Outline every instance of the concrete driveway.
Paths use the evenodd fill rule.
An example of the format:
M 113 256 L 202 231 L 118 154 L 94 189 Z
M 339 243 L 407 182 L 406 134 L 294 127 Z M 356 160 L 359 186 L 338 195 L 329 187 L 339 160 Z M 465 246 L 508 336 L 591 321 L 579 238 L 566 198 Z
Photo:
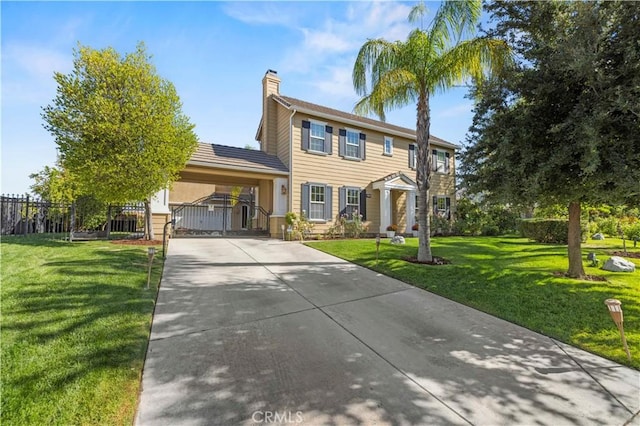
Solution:
M 254 239 L 171 239 L 155 313 L 143 378 L 141 398 L 136 421 L 137 425 L 321 424 L 333 425 L 412 424 L 542 425 L 577 424 L 610 425 L 640 424 L 640 373 L 522 328 L 296 243 Z

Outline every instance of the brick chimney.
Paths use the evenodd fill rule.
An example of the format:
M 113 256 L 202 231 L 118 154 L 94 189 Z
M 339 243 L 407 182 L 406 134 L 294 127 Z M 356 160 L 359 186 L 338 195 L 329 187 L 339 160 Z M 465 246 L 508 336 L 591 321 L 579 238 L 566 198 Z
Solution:
M 280 80 L 277 75 L 276 71 L 268 69 L 262 81 L 263 89 L 262 137 L 261 146 L 261 150 L 275 155 L 277 150 L 277 107 L 275 103 L 269 96 L 273 94 L 279 95 Z

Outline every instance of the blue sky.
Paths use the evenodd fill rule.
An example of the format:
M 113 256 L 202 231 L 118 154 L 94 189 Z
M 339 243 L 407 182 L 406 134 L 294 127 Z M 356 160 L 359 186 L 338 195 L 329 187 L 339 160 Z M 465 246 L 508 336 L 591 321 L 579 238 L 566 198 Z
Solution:
M 351 70 L 359 47 L 369 38 L 383 37 L 390 40 L 403 40 L 412 28 L 406 19 L 413 2 L 146 2 L 11 2 L 1 1 L 1 80 L 2 108 L 1 153 L 2 165 L 0 193 L 26 193 L 32 183 L 28 175 L 56 162 L 56 146 L 53 138 L 43 127 L 41 108 L 51 102 L 55 95 L 54 71 L 69 73 L 72 68 L 73 50 L 79 43 L 96 48 L 113 47 L 122 53 L 132 52 L 139 41 L 144 41 L 160 76 L 174 82 L 183 104 L 183 111 L 190 117 L 200 141 L 242 147 L 248 144 L 258 147 L 254 138 L 261 114 L 261 80 L 267 68 L 277 70 L 281 83 L 281 94 L 350 112 L 358 98 L 351 84 Z M 472 118 L 472 102 L 464 97 L 468 89 L 458 88 L 432 98 L 432 134 L 455 143 L 462 143 Z M 387 122 L 415 129 L 415 105 L 387 114 Z M 439 3 L 430 2 L 427 7 L 434 12 Z

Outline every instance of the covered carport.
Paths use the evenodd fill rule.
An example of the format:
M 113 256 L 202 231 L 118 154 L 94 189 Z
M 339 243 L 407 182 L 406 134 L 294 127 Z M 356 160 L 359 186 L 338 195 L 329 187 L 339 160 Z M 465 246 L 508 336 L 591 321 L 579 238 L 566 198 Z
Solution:
M 249 232 L 274 236 L 278 235 L 280 227 L 284 222 L 287 206 L 286 196 L 289 185 L 289 170 L 277 157 L 261 151 L 213 144 L 201 144 L 180 174 L 180 178 L 171 189 L 164 190 L 156 196 L 156 203 L 153 207 L 154 215 L 154 227 L 162 226 L 171 219 L 176 220 L 173 232 L 174 236 L 185 235 L 223 235 L 227 236 Z

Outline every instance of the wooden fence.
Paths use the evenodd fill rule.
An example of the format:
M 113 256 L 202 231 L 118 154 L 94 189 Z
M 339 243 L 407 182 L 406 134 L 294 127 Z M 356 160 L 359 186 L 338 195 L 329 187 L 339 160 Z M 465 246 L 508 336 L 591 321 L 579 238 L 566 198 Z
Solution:
M 140 203 L 134 203 L 122 205 L 112 205 L 101 208 L 88 209 L 81 203 L 54 203 L 32 197 L 28 195 L 0 195 L 0 235 L 23 235 L 49 233 L 54 234 L 67 234 L 70 238 L 90 235 L 97 238 L 109 238 L 111 233 L 135 234 L 144 232 L 144 206 Z

